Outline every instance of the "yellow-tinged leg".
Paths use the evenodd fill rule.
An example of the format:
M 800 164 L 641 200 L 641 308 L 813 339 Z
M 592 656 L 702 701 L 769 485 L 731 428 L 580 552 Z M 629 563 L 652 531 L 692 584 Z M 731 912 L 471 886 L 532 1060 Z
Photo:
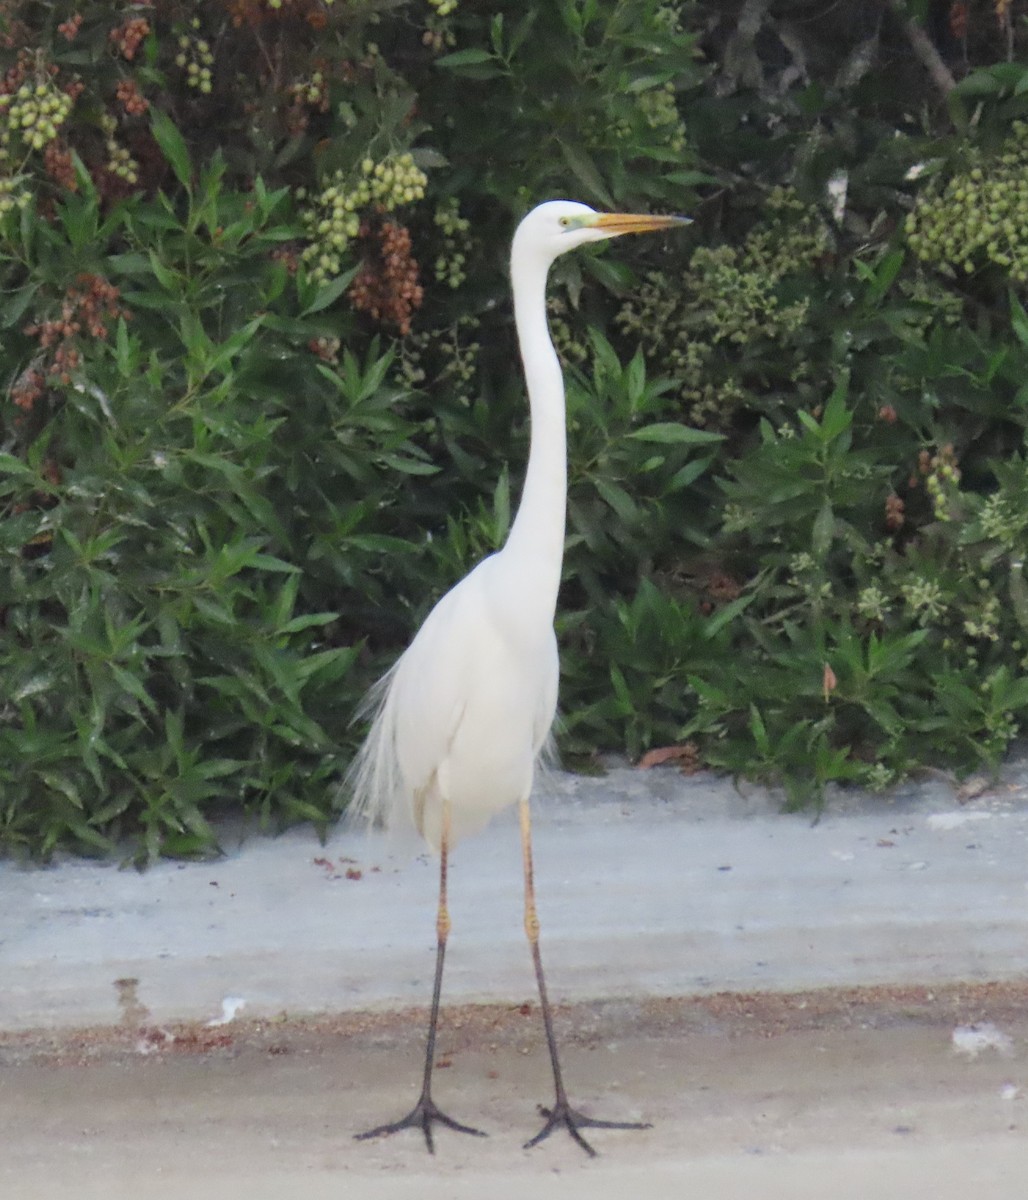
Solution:
M 540 926 L 536 907 L 531 840 L 531 819 L 529 799 L 520 802 L 520 818 L 525 898 L 524 924 L 532 955 L 554 1081 L 555 1101 L 551 1109 L 540 1105 L 540 1110 L 546 1121 L 541 1131 L 524 1145 L 526 1149 L 535 1146 L 549 1136 L 557 1126 L 564 1126 L 576 1143 L 592 1157 L 597 1153 L 580 1133 L 581 1128 L 642 1129 L 651 1127 L 646 1123 L 611 1122 L 589 1117 L 570 1107 L 566 1093 L 558 1053 L 539 946 Z
M 431 1097 L 431 1087 L 446 944 L 451 926 L 447 903 L 448 863 L 448 848 L 450 833 L 450 813 L 448 801 L 444 801 L 440 853 L 440 883 L 436 922 L 437 938 L 437 954 L 431 1011 L 425 1057 L 422 1090 L 419 1100 L 411 1112 L 398 1121 L 382 1125 L 356 1135 L 358 1141 L 394 1133 L 407 1128 L 420 1128 L 423 1132 L 429 1152 L 434 1153 L 432 1126 L 436 1122 L 454 1130 L 476 1136 L 487 1136 L 483 1131 L 461 1124 L 438 1109 Z

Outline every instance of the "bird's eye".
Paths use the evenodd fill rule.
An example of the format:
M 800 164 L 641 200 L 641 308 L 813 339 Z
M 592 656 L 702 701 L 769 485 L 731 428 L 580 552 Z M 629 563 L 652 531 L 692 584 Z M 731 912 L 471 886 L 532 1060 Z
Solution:
M 559 219 L 559 224 L 563 227 L 567 227 L 570 225 L 571 221 L 570 217 L 566 216 L 561 216 Z

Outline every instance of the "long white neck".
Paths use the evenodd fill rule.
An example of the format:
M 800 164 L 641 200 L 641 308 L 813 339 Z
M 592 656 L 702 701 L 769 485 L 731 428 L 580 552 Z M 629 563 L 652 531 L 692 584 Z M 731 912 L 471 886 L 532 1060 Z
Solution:
M 524 257 L 514 251 L 511 270 L 516 327 L 520 345 L 530 407 L 530 451 L 521 501 L 503 553 L 521 570 L 531 573 L 532 604 L 539 606 L 536 615 L 552 622 L 560 581 L 564 545 L 567 484 L 565 398 L 562 371 L 548 332 L 545 295 L 549 262 L 535 256 Z

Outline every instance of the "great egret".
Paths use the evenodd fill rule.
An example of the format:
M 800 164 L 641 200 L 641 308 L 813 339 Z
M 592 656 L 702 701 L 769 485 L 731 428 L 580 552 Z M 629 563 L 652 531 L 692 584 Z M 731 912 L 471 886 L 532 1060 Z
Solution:
M 542 965 L 533 879 L 529 800 L 535 763 L 547 740 L 556 709 L 559 663 L 553 624 L 564 548 L 567 474 L 564 389 L 561 367 L 548 333 L 545 302 L 547 271 L 558 256 L 586 243 L 689 223 L 682 217 L 602 213 L 571 201 L 551 201 L 534 208 L 519 224 L 512 244 L 511 273 L 516 327 L 530 401 L 530 451 L 521 502 L 504 547 L 481 562 L 436 604 L 406 651 L 368 697 L 374 722 L 348 776 L 353 792 L 351 815 L 391 827 L 412 823 L 440 857 L 436 966 L 421 1095 L 413 1110 L 404 1117 L 356 1136 L 368 1138 L 419 1127 L 433 1153 L 433 1123 L 481 1137 L 483 1132 L 451 1119 L 433 1103 L 431 1085 L 445 951 L 450 925 L 447 903 L 448 852 L 457 839 L 480 829 L 496 812 L 516 802 L 520 807 L 525 894 L 524 926 L 531 948 L 555 1086 L 555 1099 L 542 1130 L 525 1145 L 535 1146 L 561 1124 L 589 1155 L 595 1153 L 580 1132 L 581 1128 L 645 1128 L 641 1125 L 592 1119 L 570 1107 L 563 1081 Z

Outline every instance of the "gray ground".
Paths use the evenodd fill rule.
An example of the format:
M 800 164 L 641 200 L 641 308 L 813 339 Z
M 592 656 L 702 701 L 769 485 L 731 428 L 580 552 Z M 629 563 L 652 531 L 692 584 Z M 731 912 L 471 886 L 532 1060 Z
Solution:
M 213 864 L 163 864 L 144 874 L 71 862 L 40 871 L 0 864 L 0 1195 L 16 1198 L 109 1197 L 449 1197 L 815 1197 L 1023 1197 L 1028 1176 L 1028 1071 L 1028 766 L 1020 760 L 994 785 L 968 796 L 938 777 L 888 798 L 835 798 L 822 822 L 778 813 L 775 799 L 708 778 L 620 770 L 602 782 L 558 777 L 538 806 L 536 860 L 544 943 L 574 1099 L 598 1116 L 654 1122 L 647 1132 L 596 1132 L 594 1162 L 561 1136 L 529 1152 L 520 1146 L 540 1126 L 535 1104 L 549 1099 L 545 1052 L 521 928 L 517 831 L 507 819 L 456 851 L 451 887 L 454 928 L 447 973 L 436 1099 L 457 1117 L 489 1129 L 487 1141 L 440 1131 L 434 1160 L 412 1132 L 375 1143 L 354 1143 L 353 1131 L 398 1116 L 414 1099 L 433 958 L 434 865 L 340 831 L 324 848 L 302 830 L 273 841 L 251 840 Z
M 489 1130 L 488 1140 L 440 1131 L 434 1160 L 413 1131 L 371 1144 L 353 1141 L 353 1131 L 396 1116 L 414 1100 L 421 1023 L 395 1019 L 374 1024 L 246 1026 L 231 1036 L 178 1029 L 180 1039 L 146 1056 L 84 1039 L 60 1049 L 9 1047 L 0 1085 L 0 1118 L 5 1147 L 0 1164 L 0 1194 L 19 1200 L 61 1200 L 65 1197 L 314 1200 L 349 1196 L 473 1199 L 576 1197 L 604 1200 L 715 1197 L 719 1200 L 866 1200 L 870 1197 L 1021 1200 L 1028 1175 L 1025 1045 L 1028 1029 L 1022 991 L 837 996 L 695 1007 L 689 1002 L 586 1006 L 562 1013 L 567 1072 L 578 1101 L 600 1117 L 654 1122 L 651 1131 L 592 1134 L 601 1157 L 590 1161 L 562 1135 L 528 1152 L 520 1144 L 541 1125 L 534 1105 L 548 1096 L 545 1055 L 534 1012 L 488 1008 L 450 1014 L 441 1038 L 437 1098 L 453 1115 Z M 998 1018 L 996 1029 L 1011 1039 L 1009 1050 L 984 1048 L 976 1059 L 953 1048 L 953 1021 L 982 1011 Z

